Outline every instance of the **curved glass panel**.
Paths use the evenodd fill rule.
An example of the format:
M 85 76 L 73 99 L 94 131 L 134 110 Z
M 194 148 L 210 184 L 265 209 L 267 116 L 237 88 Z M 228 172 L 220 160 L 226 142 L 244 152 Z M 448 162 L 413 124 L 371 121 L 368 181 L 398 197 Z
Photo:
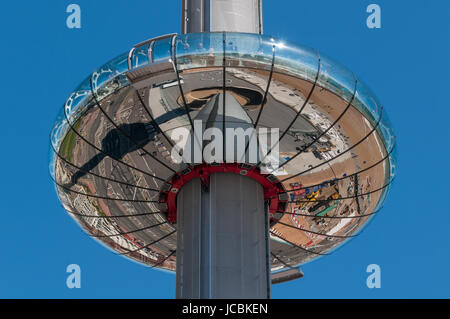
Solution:
M 149 43 L 136 48 L 135 48 L 132 54 L 131 59 L 131 66 L 132 68 L 136 68 L 149 63 L 149 51 L 150 43 Z
M 64 107 L 61 107 L 59 112 L 56 118 L 55 123 L 50 134 L 50 142 L 55 150 L 58 151 L 65 134 L 68 128 L 68 126 L 64 113 Z
M 57 154 L 54 152 L 59 152 L 62 143 L 69 126 L 64 116 L 61 112 L 57 119 L 57 120 L 50 134 L 49 157 L 50 162 L 49 165 L 49 171 L 52 178 L 55 179 L 55 167 L 57 159 Z
M 392 179 L 396 179 L 395 178 L 397 174 L 397 147 L 395 146 L 389 157 L 390 167 L 390 175 Z
M 377 131 L 381 132 L 381 134 L 383 141 L 385 144 L 386 149 L 392 149 L 395 143 L 395 136 L 391 123 L 387 114 L 388 113 L 383 111 L 382 118 L 379 126 L 379 130 Z
M 288 148 L 282 147 L 282 151 L 287 152 L 295 152 L 295 148 L 299 146 L 294 139 L 300 139 L 300 135 L 305 132 L 314 132 L 313 123 L 304 117 L 304 115 L 308 109 L 308 103 L 311 103 L 311 99 L 308 99 L 314 89 L 313 85 L 317 76 L 319 61 L 319 57 L 317 52 L 311 50 L 298 47 L 287 46 L 283 43 L 274 40 L 275 46 L 275 56 L 273 73 L 266 106 L 261 114 L 260 125 L 273 126 L 273 119 L 276 118 L 280 119 L 278 126 L 280 130 L 280 134 L 283 134 L 282 145 L 290 145 Z M 302 67 L 296 69 L 295 64 L 302 60 Z M 288 61 L 298 61 L 293 63 Z
M 389 184 L 396 175 L 396 149 L 389 153 L 395 144 L 395 136 L 386 112 L 379 101 L 365 84 L 359 81 L 355 92 L 356 78 L 352 72 L 313 50 L 291 43 L 256 34 L 218 32 L 180 35 L 175 40 L 171 36 L 136 47 L 130 57 L 132 70 L 128 70 L 128 51 L 95 70 L 70 96 L 58 117 L 50 135 L 50 176 L 64 187 L 56 187 L 63 207 L 91 234 L 116 234 L 121 231 L 134 231 L 137 224 L 147 225 L 166 221 L 167 202 L 161 202 L 176 174 L 188 174 L 191 166 L 174 164 L 171 151 L 174 144 L 181 142 L 170 136 L 175 129 L 184 127 L 192 131 L 192 120 L 213 125 L 220 114 L 220 103 L 231 102 L 218 126 L 229 124 L 259 128 L 278 128 L 284 138 L 279 140 L 279 150 L 269 154 L 283 165 L 272 173 L 286 191 L 284 204 L 280 206 L 279 218 L 271 221 L 272 251 L 291 265 L 303 264 L 342 245 L 348 237 L 358 233 L 382 206 L 389 189 Z M 176 237 L 173 226 L 169 223 L 145 231 L 138 231 L 126 237 L 115 236 L 101 241 L 123 253 L 145 248 L 129 254 L 130 257 L 150 265 L 170 255 L 171 260 L 157 267 L 175 270 Z M 155 212 L 159 214 L 133 219 L 134 223 L 127 223 L 128 218 L 101 220 L 95 216 L 138 214 L 142 212 Z M 171 66 L 173 39 L 178 75 Z M 273 270 L 285 267 L 278 261 L 272 260 Z M 70 122 L 81 136 L 70 130 Z M 94 216 L 77 218 L 76 213 Z M 97 99 L 99 108 L 95 108 L 93 96 Z M 347 107 L 354 94 L 352 108 Z M 374 131 L 378 119 L 381 123 Z M 162 238 L 156 245 L 150 244 Z M 319 84 L 314 88 L 316 77 Z
M 120 73 L 109 65 L 106 65 L 93 72 L 92 77 L 92 89 L 96 99 L 100 100 L 122 88 L 130 84 L 125 75 Z
M 224 42 L 224 33 L 201 33 L 199 34 L 186 34 L 178 36 L 176 40 L 176 50 L 177 66 L 179 70 L 213 66 L 222 66 L 224 47 L 223 40 Z
M 323 88 L 327 89 L 336 94 L 348 102 L 351 100 L 355 92 L 356 79 L 353 73 L 347 69 L 326 56 L 321 54 L 320 53 L 321 64 L 321 68 L 318 83 Z
M 378 99 L 372 92 L 365 83 L 358 79 L 357 90 L 355 97 L 352 103 L 352 105 L 356 107 L 363 115 L 369 118 L 372 123 L 376 123 L 379 119 L 380 115 L 382 112 L 382 107 L 381 103 Z
M 69 97 L 66 101 L 64 106 L 64 110 L 67 117 L 70 123 L 74 123 L 78 116 L 88 108 L 88 106 L 92 105 L 91 83 L 90 82 L 91 78 L 90 76 L 84 80 L 78 87 Z
M 120 73 L 124 73 L 128 71 L 128 53 L 130 52 L 125 52 L 112 60 L 105 64 L 105 66 L 108 66 L 115 70 L 116 72 Z
M 53 149 L 50 141 L 49 149 L 48 147 L 49 165 L 49 173 L 52 179 L 55 180 L 55 168 L 57 157 Z
M 225 45 L 226 59 L 226 67 L 242 67 L 259 69 L 270 70 L 271 68 L 273 52 L 275 44 L 272 38 L 267 37 L 254 34 L 245 34 L 227 33 L 225 36 L 226 47 Z
M 394 182 L 396 174 L 396 160 L 397 148 L 395 145 L 394 148 L 389 150 L 390 153 L 388 157 L 384 162 L 385 167 L 388 172 L 391 175 L 387 175 L 385 182 L 385 184 L 389 184 L 390 185 L 383 189 L 383 192 L 377 205 L 375 209 L 376 210 L 380 210 L 384 204 L 385 201 L 393 182 Z
M 314 82 L 317 74 L 318 66 L 318 53 L 306 47 L 299 46 L 292 43 L 274 40 L 276 46 L 275 63 L 275 70 L 279 72 L 286 72 L 307 80 Z

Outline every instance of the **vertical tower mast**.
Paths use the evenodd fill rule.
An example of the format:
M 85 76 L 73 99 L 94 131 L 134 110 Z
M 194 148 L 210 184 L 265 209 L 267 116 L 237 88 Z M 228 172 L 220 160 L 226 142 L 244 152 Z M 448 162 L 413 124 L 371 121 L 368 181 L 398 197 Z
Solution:
M 238 32 L 263 34 L 262 11 L 262 0 L 182 0 L 182 33 L 219 32 L 223 31 L 228 32 Z
M 268 213 L 264 200 L 264 190 L 261 184 L 247 176 L 226 172 L 210 174 L 208 185 L 196 178 L 183 186 L 177 196 L 177 267 L 176 298 L 271 298 L 268 223 Z M 233 32 L 262 33 L 261 0 L 182 0 L 182 33 L 217 32 Z M 218 101 L 208 116 L 210 125 L 225 129 L 236 124 L 237 120 L 244 129 L 249 125 L 246 119 L 247 114 L 231 94 L 227 94 L 224 86 L 224 91 L 209 102 Z

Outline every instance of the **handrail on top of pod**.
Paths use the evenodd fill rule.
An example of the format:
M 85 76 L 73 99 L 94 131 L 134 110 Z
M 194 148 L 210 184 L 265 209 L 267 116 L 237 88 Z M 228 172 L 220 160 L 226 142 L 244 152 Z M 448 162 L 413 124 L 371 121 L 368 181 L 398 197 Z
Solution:
M 135 50 L 140 47 L 150 43 L 150 45 L 148 51 L 148 55 L 149 63 L 153 63 L 153 53 L 152 55 L 153 50 L 153 46 L 156 41 L 162 40 L 167 38 L 174 37 L 178 35 L 177 33 L 171 33 L 164 35 L 145 40 L 133 46 L 134 47 L 130 49 L 128 56 L 128 70 L 132 70 L 132 56 Z

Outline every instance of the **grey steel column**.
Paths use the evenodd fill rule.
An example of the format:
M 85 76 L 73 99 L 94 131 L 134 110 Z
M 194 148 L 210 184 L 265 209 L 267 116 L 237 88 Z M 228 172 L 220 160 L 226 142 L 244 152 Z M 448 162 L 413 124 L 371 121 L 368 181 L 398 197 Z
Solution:
M 176 297 L 192 299 L 197 298 L 270 298 L 271 293 L 269 262 L 268 216 L 264 205 L 263 188 L 259 183 L 245 176 L 229 173 L 216 173 L 211 175 L 208 189 L 203 188 L 199 179 L 193 180 L 183 186 L 177 197 L 177 264 Z
M 219 32 L 223 31 L 232 32 L 241 32 L 263 34 L 262 19 L 262 0 L 182 0 L 182 33 Z

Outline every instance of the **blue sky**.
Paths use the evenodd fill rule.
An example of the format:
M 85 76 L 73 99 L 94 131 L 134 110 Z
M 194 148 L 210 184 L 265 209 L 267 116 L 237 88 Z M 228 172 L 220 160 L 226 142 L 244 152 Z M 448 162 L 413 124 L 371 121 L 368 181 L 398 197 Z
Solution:
M 450 49 L 449 34 L 450 2 L 442 0 L 353 1 L 318 0 L 314 1 L 264 0 L 264 33 L 315 48 L 351 69 L 372 88 L 386 108 L 398 138 L 398 176 L 382 211 L 359 236 L 328 256 L 304 265 L 304 279 L 273 286 L 273 298 L 450 298 L 450 256 L 449 251 L 450 209 L 447 203 L 450 153 L 448 147 L 450 106 L 446 96 L 450 82 Z M 2 258 L 0 265 L 0 298 L 174 298 L 175 275 L 149 269 L 114 254 L 86 235 L 61 207 L 48 174 L 48 136 L 57 113 L 72 90 L 97 67 L 144 39 L 180 30 L 180 0 L 152 1 L 148 0 L 110 1 L 60 1 L 8 1 L 1 4 L 0 16 L 2 76 L 0 80 L 2 91 L 0 135 L 3 139 L 1 162 L 3 180 L 0 187 L 1 210 Z M 72 31 L 65 26 L 66 7 L 71 3 L 80 4 L 82 12 L 82 29 Z M 371 30 L 366 27 L 366 7 L 371 3 L 380 4 L 382 11 L 382 29 Z M 73 263 L 79 264 L 82 272 L 82 289 L 66 288 L 66 266 Z M 366 285 L 366 266 L 374 263 L 381 266 L 381 289 L 369 289 Z

